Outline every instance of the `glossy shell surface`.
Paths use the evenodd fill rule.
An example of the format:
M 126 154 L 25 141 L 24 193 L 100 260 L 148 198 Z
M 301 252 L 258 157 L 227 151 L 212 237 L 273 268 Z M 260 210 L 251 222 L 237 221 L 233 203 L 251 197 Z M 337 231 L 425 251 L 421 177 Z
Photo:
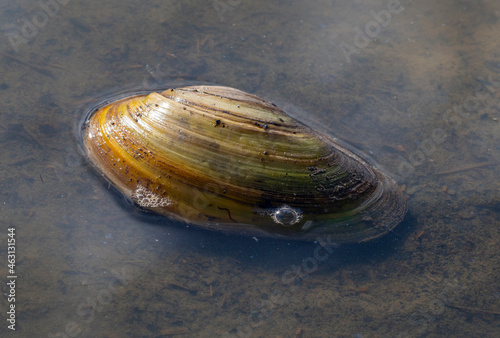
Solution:
M 390 231 L 402 220 L 406 212 L 406 198 L 393 180 L 327 136 L 317 132 L 297 121 L 271 103 L 236 89 L 217 86 L 192 86 L 130 97 L 107 104 L 90 114 L 83 127 L 83 141 L 89 160 L 102 175 L 127 197 L 143 208 L 182 221 L 208 228 L 252 234 L 263 234 L 313 240 L 320 236 L 327 236 L 334 242 L 358 242 L 378 237 Z

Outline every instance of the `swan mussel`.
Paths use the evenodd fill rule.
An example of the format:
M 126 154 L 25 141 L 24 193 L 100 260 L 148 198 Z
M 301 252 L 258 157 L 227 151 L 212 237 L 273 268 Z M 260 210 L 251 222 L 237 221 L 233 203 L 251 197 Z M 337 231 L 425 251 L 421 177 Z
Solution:
M 406 198 L 394 181 L 328 136 L 315 131 L 292 118 L 273 104 L 258 97 L 233 88 L 218 86 L 191 86 L 123 98 L 98 108 L 88 116 L 82 128 L 84 147 L 90 161 L 99 172 L 120 191 L 140 207 L 175 219 L 211 229 L 228 230 L 251 234 L 256 233 L 302 239 L 312 239 L 328 235 L 335 242 L 360 242 L 378 237 L 390 231 L 403 219 L 407 209 Z

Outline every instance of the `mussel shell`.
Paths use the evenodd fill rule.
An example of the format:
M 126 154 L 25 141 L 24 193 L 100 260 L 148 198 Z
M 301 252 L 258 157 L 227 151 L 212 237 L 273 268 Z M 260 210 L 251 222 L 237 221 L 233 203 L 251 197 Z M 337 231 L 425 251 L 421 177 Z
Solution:
M 83 127 L 83 142 L 90 161 L 117 189 L 141 207 L 182 221 L 213 229 L 311 239 L 327 235 L 335 242 L 358 242 L 378 237 L 390 231 L 403 219 L 407 209 L 406 198 L 393 180 L 326 135 L 317 132 L 295 120 L 271 103 L 236 89 L 218 86 L 192 86 L 124 98 L 108 104 L 91 113 Z

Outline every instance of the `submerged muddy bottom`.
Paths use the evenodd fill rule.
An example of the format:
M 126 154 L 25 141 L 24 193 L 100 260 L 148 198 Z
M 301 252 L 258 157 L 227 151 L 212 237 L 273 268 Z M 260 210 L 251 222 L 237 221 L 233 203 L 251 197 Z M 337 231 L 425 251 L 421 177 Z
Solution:
M 0 335 L 89 336 L 221 336 L 344 337 L 497 336 L 500 329 L 499 248 L 500 244 L 499 221 L 500 202 L 498 177 L 499 143 L 500 58 L 497 36 L 500 7 L 493 1 L 484 1 L 479 5 L 467 2 L 388 1 L 338 3 L 297 1 L 286 5 L 264 1 L 243 2 L 153 1 L 148 3 L 91 1 L 60 4 L 54 16 L 36 14 L 45 10 L 35 1 L 6 1 L 2 6 L 2 42 L 0 94 L 4 98 L 0 118 L 0 211 L 2 223 L 0 254 L 7 258 L 7 228 L 16 228 L 16 334 L 3 323 Z M 73 114 L 77 108 L 117 91 L 140 86 L 149 91 L 174 81 L 194 81 L 232 86 L 275 101 L 286 110 L 293 105 L 294 117 L 323 132 L 354 145 L 376 160 L 377 166 L 395 178 L 409 196 L 409 211 L 406 220 L 381 239 L 363 244 L 335 245 L 324 238 L 309 243 L 216 233 L 137 211 L 94 176 L 81 154 L 75 130 L 82 117 Z M 23 25 L 33 24 L 37 31 L 25 38 Z M 0 266 L 2 281 L 8 276 L 7 264 Z M 23 39 L 12 43 L 12 33 Z M 7 313 L 8 299 L 0 307 Z M 112 18 L 124 18 L 125 26 Z

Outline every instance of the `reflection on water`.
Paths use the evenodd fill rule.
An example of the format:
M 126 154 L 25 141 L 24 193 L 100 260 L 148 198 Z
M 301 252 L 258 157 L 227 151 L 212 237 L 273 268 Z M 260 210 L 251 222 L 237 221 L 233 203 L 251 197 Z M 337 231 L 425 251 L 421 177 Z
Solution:
M 24 336 L 77 337 L 102 336 L 283 336 L 289 337 L 332 336 L 349 337 L 394 336 L 494 336 L 499 331 L 500 299 L 498 264 L 500 199 L 498 192 L 500 60 L 497 34 L 500 5 L 490 0 L 479 3 L 460 1 L 317 1 L 185 1 L 115 2 L 46 0 L 42 1 L 2 1 L 0 58 L 2 107 L 0 111 L 0 211 L 2 223 L 0 254 L 7 259 L 7 228 L 16 227 L 17 263 L 16 331 Z M 96 177 L 81 156 L 74 126 L 78 124 L 77 108 L 114 92 L 139 86 L 147 90 L 173 80 L 225 84 L 295 107 L 298 118 L 362 149 L 406 187 L 410 205 L 409 216 L 394 232 L 375 242 L 339 246 L 326 242 L 306 243 L 213 233 L 136 211 Z M 8 276 L 7 263 L 0 265 L 2 282 Z M 6 312 L 10 303 L 3 297 L 0 310 Z M 2 336 L 10 333 L 5 322 L 0 327 Z M 8 293 L 7 283 L 2 283 L 2 292 Z

